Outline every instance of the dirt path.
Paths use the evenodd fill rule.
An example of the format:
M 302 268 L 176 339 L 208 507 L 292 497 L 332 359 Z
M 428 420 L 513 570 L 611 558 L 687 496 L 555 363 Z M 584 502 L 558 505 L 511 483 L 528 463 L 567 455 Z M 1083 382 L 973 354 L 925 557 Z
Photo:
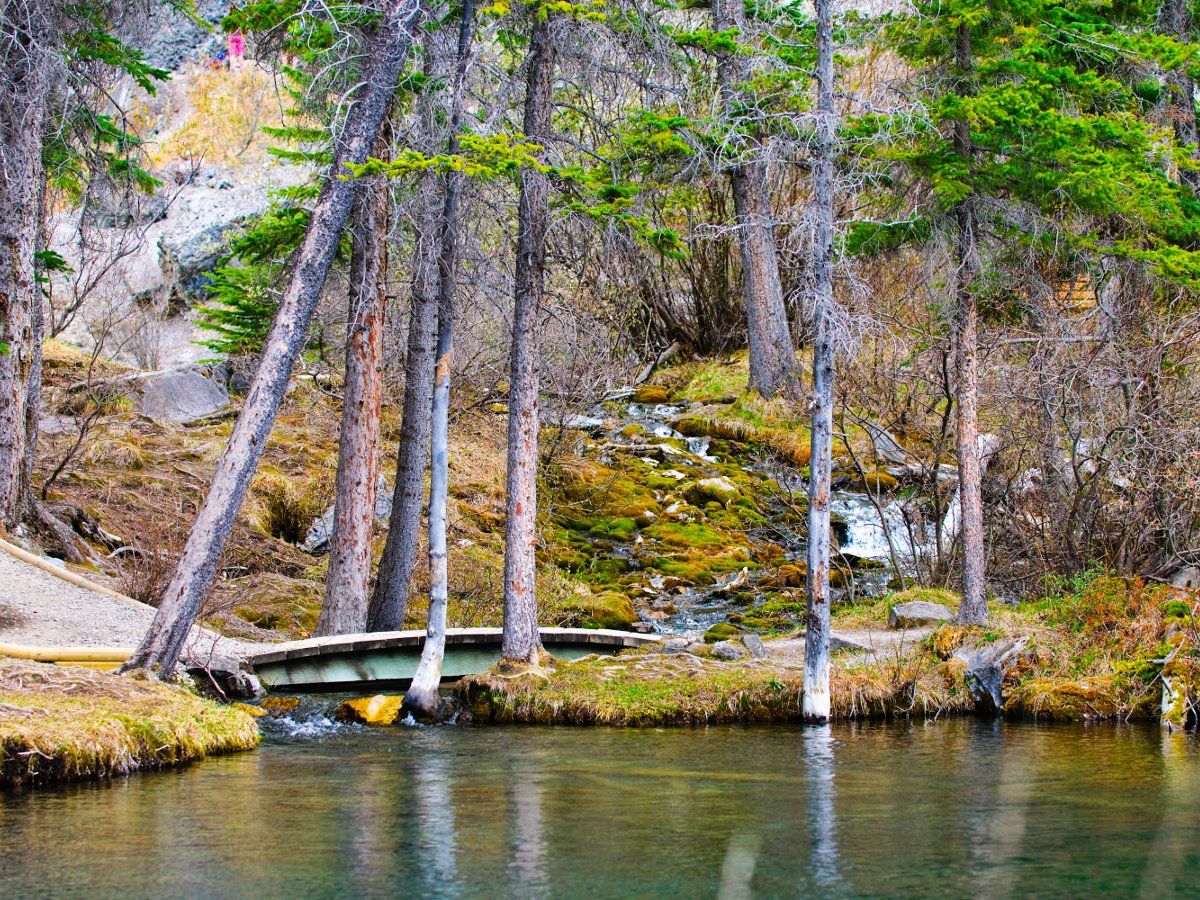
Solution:
M 856 650 L 881 658 L 907 650 L 927 637 L 934 630 L 929 627 L 911 628 L 904 630 L 893 630 L 882 627 L 876 629 L 859 629 L 835 630 L 831 631 L 832 649 Z M 805 638 L 801 636 L 764 641 L 764 645 L 771 655 L 793 659 L 803 659 Z
M 140 642 L 154 616 L 154 609 L 129 598 L 118 598 L 102 591 L 75 584 L 16 555 L 10 545 L 0 542 L 0 642 L 28 646 L 116 647 L 132 649 Z M 214 656 L 242 656 L 256 649 L 256 645 L 219 636 L 206 630 L 195 629 L 185 655 L 194 660 L 210 659 Z M 50 567 L 54 561 L 43 560 Z

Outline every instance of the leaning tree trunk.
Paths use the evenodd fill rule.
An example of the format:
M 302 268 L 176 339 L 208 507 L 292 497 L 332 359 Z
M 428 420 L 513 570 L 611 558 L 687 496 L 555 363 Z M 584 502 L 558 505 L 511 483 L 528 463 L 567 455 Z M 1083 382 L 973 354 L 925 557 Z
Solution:
M 324 601 L 316 628 L 317 636 L 362 632 L 366 626 L 373 523 L 380 462 L 380 423 L 382 400 L 383 321 L 386 298 L 387 238 L 389 227 L 389 185 L 386 176 L 379 174 L 367 177 L 361 187 L 352 237 L 343 411 L 335 491 L 334 515 Z M 384 128 L 375 155 L 381 158 L 388 156 L 390 136 Z
M 14 527 L 26 513 L 28 498 L 23 492 L 22 471 L 26 454 L 29 381 L 37 348 L 34 330 L 40 302 L 35 274 L 35 255 L 40 227 L 40 197 L 44 179 L 41 140 L 46 118 L 50 67 L 43 44 L 51 39 L 49 27 L 39 3 L 4 3 L 4 29 L 0 37 L 0 277 L 0 525 Z
M 954 333 L 957 388 L 956 409 L 957 451 L 963 561 L 962 594 L 957 620 L 961 624 L 983 624 L 987 618 L 985 587 L 985 555 L 981 480 L 982 476 L 978 435 L 978 313 L 973 281 L 977 265 L 976 227 L 973 198 L 968 196 L 956 204 L 954 232 L 955 291 Z M 970 96 L 972 61 L 969 25 L 959 25 L 956 40 L 955 57 L 960 79 L 958 90 L 961 96 Z M 973 150 L 969 121 L 963 119 L 954 123 L 954 152 L 964 159 L 969 172 Z
M 304 344 L 319 297 L 358 192 L 357 180 L 344 178 L 345 165 L 364 162 L 377 137 L 406 59 L 421 8 L 420 0 L 391 0 L 369 45 L 369 56 L 361 87 L 339 134 L 335 155 L 312 214 L 306 234 L 265 344 L 256 373 L 227 445 L 218 462 L 209 491 L 148 632 L 124 668 L 156 669 L 160 678 L 172 676 L 186 640 L 198 616 L 252 476 L 263 451 L 296 360 Z
M 1194 163 L 1200 161 L 1200 131 L 1198 127 L 1195 100 L 1195 84 L 1188 67 L 1187 63 L 1165 73 L 1166 95 L 1169 114 L 1177 141 L 1181 144 L 1191 148 L 1191 157 Z M 1193 41 L 1191 0 L 1163 0 L 1158 12 L 1157 27 L 1160 32 L 1186 44 Z M 1180 179 L 1195 194 L 1200 195 L 1200 169 L 1180 169 Z
M 749 353 L 749 388 L 769 398 L 781 392 L 792 395 L 798 387 L 794 346 L 783 295 L 776 249 L 766 164 L 762 159 L 747 158 L 734 165 L 729 172 L 740 242 L 743 299 L 747 321 Z M 748 104 L 744 86 L 752 74 L 743 55 L 722 53 L 718 59 L 718 72 L 726 115 L 735 120 L 739 115 L 737 109 Z M 747 33 L 743 0 L 712 0 L 714 24 L 718 30 L 736 29 L 742 36 Z M 735 135 L 739 130 L 735 123 L 732 128 Z
M 413 257 L 413 279 L 401 431 L 397 454 L 397 467 L 388 532 L 369 609 L 367 627 L 369 631 L 402 630 L 417 556 L 430 436 L 430 405 L 432 400 L 438 324 L 438 274 L 441 221 L 444 203 L 441 179 L 432 168 L 421 173 L 418 182 L 416 244 Z M 438 151 L 439 105 L 436 101 L 437 84 L 444 76 L 436 33 L 426 33 L 424 72 L 431 84 L 419 97 L 417 117 L 422 151 L 431 156 Z
M 429 548 L 430 598 L 426 636 L 420 661 L 403 704 L 421 717 L 435 718 L 439 711 L 439 688 L 443 666 L 448 602 L 447 521 L 448 487 L 449 417 L 453 350 L 459 209 L 463 183 L 463 173 L 453 169 L 446 177 L 445 199 L 441 224 L 441 253 L 438 276 L 439 330 L 431 422 L 431 468 L 429 510 Z M 462 117 L 463 91 L 469 60 L 474 11 L 473 0 L 464 0 L 458 39 L 455 74 L 452 89 L 448 152 L 453 155 L 458 149 L 458 133 Z
M 544 288 L 545 245 L 549 216 L 549 180 L 547 174 L 531 166 L 522 169 L 518 212 L 508 425 L 503 631 L 502 656 L 505 660 L 535 662 L 540 650 L 535 583 L 536 565 L 536 482 L 538 451 L 538 397 L 539 387 L 538 338 Z M 524 114 L 524 133 L 527 140 L 544 145 L 549 136 L 555 55 L 549 16 L 537 15 L 533 24 L 527 61 L 528 70 Z
M 811 217 L 813 224 L 811 256 L 815 341 L 814 345 L 808 536 L 808 601 L 802 712 L 807 721 L 827 721 L 830 714 L 829 664 L 830 643 L 830 559 L 831 537 L 830 504 L 834 388 L 833 297 L 833 245 L 836 111 L 834 93 L 834 61 L 832 11 L 833 0 L 816 0 L 817 78 L 817 129 L 812 175 Z

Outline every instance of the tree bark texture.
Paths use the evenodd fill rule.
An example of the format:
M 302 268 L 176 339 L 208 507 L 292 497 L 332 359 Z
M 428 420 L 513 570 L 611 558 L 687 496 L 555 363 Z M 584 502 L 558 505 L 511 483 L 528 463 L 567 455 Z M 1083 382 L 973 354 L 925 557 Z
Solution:
M 358 180 L 343 178 L 345 165 L 364 162 L 376 140 L 405 61 L 421 11 L 420 0 L 390 0 L 369 45 L 369 57 L 360 88 L 338 136 L 335 154 L 264 347 L 258 368 L 227 445 L 218 462 L 211 485 L 147 635 L 124 668 L 156 669 L 160 678 L 172 676 L 188 636 L 198 616 L 252 476 L 263 451 L 296 360 L 306 340 L 312 317 L 358 192 Z
M 541 646 L 537 623 L 536 581 L 536 485 L 538 450 L 539 320 L 542 310 L 550 186 L 547 174 L 528 166 L 521 173 L 516 250 L 513 327 L 511 348 L 506 489 L 506 532 L 502 656 L 505 660 L 535 662 Z M 552 41 L 550 16 L 536 15 L 530 38 L 523 130 L 527 140 L 544 145 L 549 135 L 556 50 Z
M 438 280 L 439 238 L 444 201 L 442 178 L 430 168 L 418 176 L 417 231 L 413 260 L 413 280 L 407 351 L 401 433 L 397 451 L 397 467 L 388 532 L 369 611 L 367 627 L 369 631 L 402 630 L 418 551 L 426 471 L 429 458 L 430 422 L 438 325 Z M 417 111 L 420 149 L 430 155 L 438 152 L 438 83 L 445 75 L 435 33 L 426 33 L 424 72 L 430 78 L 430 87 L 419 98 Z
M 3 7 L 3 31 L 0 35 L 0 524 L 13 528 L 24 515 L 27 499 L 22 490 L 22 470 L 27 452 L 29 381 L 38 349 L 35 327 L 40 301 L 35 274 L 35 255 L 40 228 L 40 201 L 44 179 L 41 141 L 47 113 L 47 95 L 50 79 L 50 62 L 43 44 L 51 39 L 52 24 L 44 9 L 37 2 L 4 2 Z
M 1165 74 L 1168 113 L 1177 141 L 1192 148 L 1191 156 L 1194 161 L 1200 160 L 1200 128 L 1198 128 L 1195 101 L 1195 83 L 1185 64 Z M 1158 12 L 1157 27 L 1161 33 L 1186 44 L 1192 41 L 1192 12 L 1190 0 L 1163 0 Z M 1200 169 L 1180 169 L 1180 180 L 1195 193 L 1200 194 Z
M 417 671 L 405 696 L 405 705 L 422 717 L 437 717 L 440 705 L 438 693 L 443 666 L 448 606 L 447 514 L 448 493 L 449 417 L 453 352 L 458 233 L 460 219 L 459 206 L 463 185 L 463 174 L 456 170 L 446 174 L 445 199 L 441 224 L 441 251 L 438 276 L 439 329 L 431 421 L 431 468 L 429 506 L 429 552 L 430 598 L 426 637 Z M 457 47 L 457 57 L 452 90 L 448 153 L 457 153 L 463 102 L 463 90 L 470 57 L 474 9 L 473 0 L 464 0 Z
M 983 624 L 987 617 L 985 586 L 985 554 L 978 419 L 978 317 L 974 278 L 977 268 L 976 224 L 973 198 L 969 195 L 956 204 L 954 212 L 954 251 L 955 275 L 954 340 L 956 380 L 956 412 L 957 454 L 963 559 L 962 598 L 957 617 L 960 624 Z M 956 38 L 955 63 L 959 76 L 959 93 L 965 97 L 971 93 L 972 52 L 969 25 L 959 25 Z M 969 172 L 973 153 L 972 140 L 969 121 L 961 120 L 954 123 L 953 141 L 955 153 L 964 159 Z
M 809 494 L 807 602 L 803 710 L 806 721 L 827 721 L 830 714 L 829 663 L 830 643 L 830 561 L 831 539 L 830 504 L 835 360 L 833 336 L 833 250 L 836 111 L 834 93 L 834 56 L 831 0 L 816 0 L 817 80 L 816 145 L 813 159 L 810 216 L 813 226 L 811 252 L 812 306 L 815 326 Z
M 793 394 L 799 386 L 793 341 L 781 284 L 774 232 L 766 163 L 762 159 L 746 158 L 734 165 L 729 173 L 738 229 L 742 270 L 742 286 L 749 346 L 749 388 L 769 398 L 779 393 Z M 743 85 L 751 76 L 746 56 L 723 54 L 718 58 L 718 72 L 726 115 L 733 118 L 746 101 Z M 713 0 L 712 7 L 716 30 L 736 29 L 746 35 L 746 16 L 742 0 Z
M 335 491 L 334 515 L 324 601 L 316 629 L 316 635 L 361 633 L 366 627 L 373 523 L 380 462 L 380 437 L 383 376 L 383 324 L 387 285 L 387 244 L 390 188 L 385 175 L 371 175 L 361 185 L 352 237 L 343 410 Z M 376 146 L 376 157 L 385 158 L 390 150 L 390 135 L 385 127 Z

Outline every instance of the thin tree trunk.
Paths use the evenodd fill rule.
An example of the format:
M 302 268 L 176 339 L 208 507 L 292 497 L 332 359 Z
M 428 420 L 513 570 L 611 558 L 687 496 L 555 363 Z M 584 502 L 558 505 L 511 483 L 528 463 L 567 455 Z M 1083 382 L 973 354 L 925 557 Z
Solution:
M 41 289 L 35 286 L 31 322 L 30 362 L 26 394 L 24 449 L 17 492 L 17 501 L 21 508 L 21 515 L 31 522 L 38 520 L 34 506 L 37 502 L 34 483 L 40 423 L 43 358 L 42 343 L 45 331 L 43 298 Z M 43 170 L 38 197 L 38 232 L 35 248 L 46 248 L 48 237 L 46 215 L 46 179 Z M 35 285 L 41 273 L 35 264 Z
M 536 662 L 541 646 L 537 623 L 536 575 L 536 483 L 538 451 L 539 323 L 543 300 L 546 233 L 549 219 L 549 178 L 533 166 L 522 169 L 518 215 L 508 425 L 503 633 L 502 658 L 512 661 Z M 549 16 L 537 15 L 533 24 L 527 61 L 528 68 L 524 115 L 524 134 L 529 141 L 544 144 L 549 135 L 556 50 L 552 41 Z
M 148 633 L 124 668 L 156 669 L 160 678 L 171 677 L 205 598 L 254 471 L 264 449 L 293 368 L 307 336 L 312 317 L 358 191 L 357 181 L 343 177 L 346 163 L 363 163 L 375 142 L 408 53 L 421 8 L 420 0 L 391 0 L 370 43 L 368 61 L 361 88 L 338 137 L 336 154 L 311 216 L 311 220 L 263 350 L 262 357 L 227 446 L 219 460 L 208 493 Z
M 432 168 L 419 175 L 417 233 L 413 261 L 413 285 L 408 338 L 401 434 L 397 450 L 397 468 L 388 532 L 369 609 L 367 627 L 369 631 L 402 630 L 417 556 L 430 436 L 430 406 L 432 400 L 438 326 L 438 282 L 439 236 L 444 203 L 442 179 Z M 432 85 L 419 97 L 418 118 L 423 152 L 433 155 L 438 149 L 438 107 L 435 83 L 444 76 L 435 33 L 426 34 L 424 72 Z
M 438 692 L 443 666 L 448 600 L 447 527 L 449 433 L 449 416 L 453 351 L 459 207 L 463 183 L 463 174 L 455 169 L 447 175 L 442 223 L 438 289 L 439 321 L 437 360 L 431 416 L 431 467 L 429 513 L 429 548 L 430 598 L 426 637 L 417 671 L 405 696 L 404 705 L 423 717 L 437 717 L 440 705 Z M 463 100 L 463 88 L 469 63 L 474 11 L 473 0 L 464 0 L 458 40 L 456 66 L 451 102 L 449 154 L 457 152 Z
M 1181 144 L 1192 148 L 1191 154 L 1193 161 L 1200 160 L 1200 131 L 1198 127 L 1195 100 L 1195 83 L 1189 72 L 1189 63 L 1185 63 L 1178 68 L 1165 74 L 1169 115 L 1177 141 Z M 1193 41 L 1191 0 L 1163 0 L 1158 12 L 1157 27 L 1160 32 L 1186 44 Z M 1200 169 L 1180 169 L 1180 180 L 1196 194 L 1200 195 Z
M 373 523 L 380 462 L 380 423 L 382 400 L 383 325 L 387 274 L 387 236 L 389 228 L 389 184 L 385 175 L 371 175 L 362 183 L 352 235 L 344 398 L 335 493 L 334 515 L 324 601 L 316 629 L 317 636 L 363 632 L 366 626 Z M 385 127 L 376 146 L 376 157 L 385 158 L 390 150 L 390 135 Z
M 969 195 L 955 205 L 954 255 L 956 268 L 954 330 L 957 389 L 956 408 L 957 454 L 963 559 L 962 598 L 956 619 L 960 624 L 983 624 L 987 618 L 985 587 L 985 556 L 980 457 L 978 435 L 978 313 L 973 281 L 978 266 L 973 198 Z M 955 53 L 960 95 L 967 96 L 971 91 L 972 56 L 969 25 L 963 24 L 958 27 Z M 964 119 L 954 123 L 954 152 L 964 158 L 970 171 L 973 151 L 969 120 Z
M 44 181 L 41 140 L 46 116 L 49 66 L 42 44 L 48 40 L 50 26 L 39 3 L 6 3 L 4 35 L 0 35 L 0 526 L 14 527 L 28 509 L 21 485 L 28 431 L 27 414 L 30 375 L 33 370 L 37 338 L 34 331 L 39 297 L 35 274 L 35 256 L 40 227 L 40 198 Z
M 833 0 L 816 0 L 817 80 L 817 132 L 812 174 L 812 278 L 815 337 L 814 345 L 808 536 L 808 608 L 805 649 L 803 716 L 810 721 L 826 721 L 830 716 L 829 664 L 830 642 L 830 490 L 834 392 L 833 295 L 833 245 L 836 111 L 834 93 L 834 61 L 832 11 Z
M 799 388 L 794 346 L 780 279 L 767 177 L 767 164 L 760 159 L 749 158 L 733 166 L 729 173 L 740 245 L 743 299 L 747 321 L 749 353 L 749 388 L 769 398 L 779 393 L 794 394 Z M 751 74 L 744 55 L 722 54 L 718 60 L 718 72 L 726 115 L 735 118 L 737 108 L 746 103 L 743 86 Z M 740 34 L 746 35 L 746 17 L 742 0 L 712 0 L 714 24 L 718 30 L 737 29 Z

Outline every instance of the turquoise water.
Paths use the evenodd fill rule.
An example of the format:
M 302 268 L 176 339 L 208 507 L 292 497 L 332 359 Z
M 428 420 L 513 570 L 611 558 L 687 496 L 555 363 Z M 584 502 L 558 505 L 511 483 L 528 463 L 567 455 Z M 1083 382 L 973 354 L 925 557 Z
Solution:
M 637 730 L 452 727 L 344 732 L 318 739 L 270 741 L 257 752 L 206 761 L 185 770 L 131 777 L 112 784 L 0 795 L 0 897 L 323 897 L 374 896 L 554 897 L 869 896 L 877 897 L 1194 896 L 1200 889 L 1200 751 L 1195 738 L 1147 728 L 1061 727 L 949 721 L 923 725 Z

